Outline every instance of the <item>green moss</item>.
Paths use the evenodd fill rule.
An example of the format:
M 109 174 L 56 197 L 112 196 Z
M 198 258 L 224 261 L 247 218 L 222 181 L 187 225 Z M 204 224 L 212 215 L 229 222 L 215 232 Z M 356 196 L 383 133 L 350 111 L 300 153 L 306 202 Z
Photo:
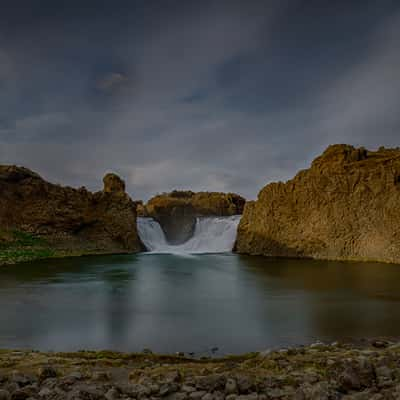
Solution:
M 47 245 L 47 242 L 43 238 L 24 232 L 16 230 L 13 230 L 12 233 L 14 237 L 15 241 L 16 244 L 20 246 L 40 246 Z
M 2 230 L 0 233 L 0 264 L 12 264 L 25 261 L 54 257 L 57 253 L 52 249 L 51 249 L 46 240 L 38 236 L 28 233 L 16 230 L 10 230 L 6 231 Z

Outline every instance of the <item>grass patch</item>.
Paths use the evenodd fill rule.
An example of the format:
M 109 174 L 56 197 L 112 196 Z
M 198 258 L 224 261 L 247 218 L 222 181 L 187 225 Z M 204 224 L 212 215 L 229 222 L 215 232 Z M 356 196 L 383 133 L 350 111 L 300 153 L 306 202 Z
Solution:
M 16 230 L 0 230 L 0 264 L 12 264 L 25 261 L 47 258 L 55 256 L 55 251 L 50 248 L 46 240 L 38 236 L 29 233 Z

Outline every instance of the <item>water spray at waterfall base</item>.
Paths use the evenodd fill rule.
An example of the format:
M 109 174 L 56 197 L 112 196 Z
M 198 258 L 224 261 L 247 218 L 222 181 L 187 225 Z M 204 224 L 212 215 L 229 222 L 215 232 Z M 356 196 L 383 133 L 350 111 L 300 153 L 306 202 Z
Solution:
M 152 253 L 190 254 L 219 253 L 223 253 L 232 251 L 236 239 L 237 229 L 241 216 L 238 215 L 226 217 L 203 217 L 197 218 L 194 234 L 189 240 L 184 243 L 177 245 L 172 245 L 167 242 L 165 235 L 159 223 L 151 218 L 138 218 L 137 223 L 139 235 L 147 250 Z

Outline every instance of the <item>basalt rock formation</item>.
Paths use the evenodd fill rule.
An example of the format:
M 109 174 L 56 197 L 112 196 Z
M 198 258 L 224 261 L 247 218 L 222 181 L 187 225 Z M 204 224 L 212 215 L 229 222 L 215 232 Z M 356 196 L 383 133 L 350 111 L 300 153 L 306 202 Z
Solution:
M 168 241 L 172 244 L 179 244 L 188 240 L 193 234 L 197 217 L 212 216 L 229 216 L 242 214 L 245 202 L 245 198 L 233 193 L 206 192 L 178 191 L 174 191 L 170 193 L 158 195 L 149 200 L 145 208 L 144 215 L 151 217 L 160 223 Z
M 117 175 L 107 174 L 104 178 L 104 190 L 93 194 L 84 188 L 76 189 L 64 187 L 46 182 L 37 174 L 25 168 L 13 166 L 0 166 L 0 227 L 3 232 L 21 232 L 45 239 L 51 248 L 64 254 L 123 253 L 136 252 L 141 250 L 141 243 L 136 230 L 136 205 L 125 192 L 125 184 Z
M 332 145 L 322 155 L 314 160 L 310 168 L 300 172 L 290 181 L 269 184 L 261 190 L 256 201 L 247 203 L 238 230 L 236 248 L 237 252 L 254 255 L 304 257 L 323 259 L 376 261 L 400 263 L 400 149 L 387 149 L 381 148 L 375 152 L 346 145 Z

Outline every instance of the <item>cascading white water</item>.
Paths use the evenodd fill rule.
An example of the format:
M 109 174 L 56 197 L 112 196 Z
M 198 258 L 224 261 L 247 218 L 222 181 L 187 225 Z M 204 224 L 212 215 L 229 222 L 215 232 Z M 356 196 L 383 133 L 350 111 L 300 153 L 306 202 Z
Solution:
M 170 245 L 167 241 L 160 225 L 151 218 L 138 218 L 137 223 L 139 235 L 143 243 L 150 252 L 155 253 L 191 254 L 208 253 L 215 253 L 230 252 L 233 248 L 237 233 L 237 229 L 241 215 L 226 217 L 205 217 L 197 218 L 195 229 L 193 237 L 184 243 L 179 245 Z

